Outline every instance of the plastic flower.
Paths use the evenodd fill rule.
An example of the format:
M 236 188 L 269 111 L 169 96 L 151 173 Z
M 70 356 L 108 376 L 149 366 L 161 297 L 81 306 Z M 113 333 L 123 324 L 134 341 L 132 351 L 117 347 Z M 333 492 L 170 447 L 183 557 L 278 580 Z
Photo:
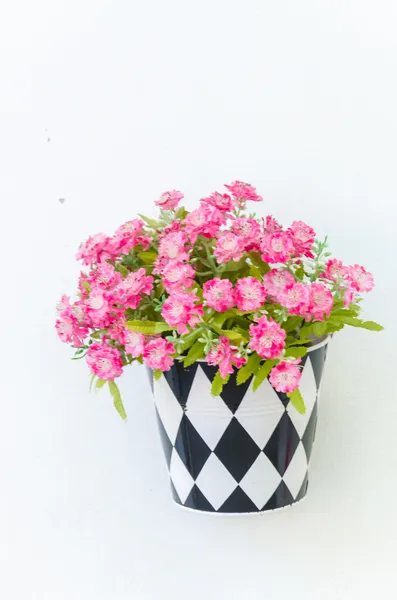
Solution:
M 215 192 L 208 197 L 201 199 L 201 202 L 212 206 L 223 212 L 227 212 L 231 211 L 234 207 L 235 203 L 232 199 L 228 194 L 220 194 L 219 192 Z
M 145 336 L 140 333 L 131 331 L 127 329 L 124 334 L 124 339 L 125 349 L 126 353 L 131 355 L 135 358 L 141 356 L 144 350 L 145 342 Z
M 276 299 L 277 299 L 280 293 L 285 287 L 286 285 L 291 284 L 295 282 L 293 275 L 287 270 L 283 270 L 273 269 L 264 275 L 263 281 L 265 289 L 267 295 L 271 296 Z
M 114 266 L 106 262 L 97 265 L 96 268 L 91 271 L 89 275 L 86 279 L 91 288 L 96 287 L 105 290 L 111 289 L 120 283 L 123 279 L 120 273 L 116 271 Z
M 356 264 L 348 268 L 347 273 L 348 278 L 349 282 L 351 288 L 359 292 L 368 292 L 372 290 L 374 286 L 374 282 L 372 274 L 365 270 L 362 266 Z
M 295 282 L 286 285 L 277 295 L 277 299 L 280 304 L 288 309 L 288 312 L 292 314 L 305 316 L 309 305 L 310 297 L 310 287 L 307 285 L 299 282 Z
M 91 371 L 99 378 L 105 380 L 113 380 L 118 377 L 123 373 L 121 355 L 118 349 L 110 346 L 105 340 L 101 343 L 95 343 L 91 345 L 87 351 L 86 357 L 86 361 Z
M 231 232 L 226 231 L 220 234 L 217 238 L 214 254 L 216 258 L 218 263 L 225 263 L 233 259 L 236 262 L 242 257 L 244 249 L 244 244 L 243 239 L 239 236 Z
M 233 284 L 227 279 L 214 278 L 204 283 L 203 288 L 203 293 L 206 303 L 209 307 L 214 309 L 218 312 L 223 312 L 231 308 L 235 305 L 235 301 L 233 288 Z
M 174 354 L 175 350 L 173 344 L 162 338 L 158 338 L 148 342 L 145 346 L 143 354 L 143 360 L 153 370 L 159 369 L 162 371 L 169 371 L 174 361 L 171 355 Z
M 94 327 L 101 328 L 106 328 L 110 323 L 110 314 L 113 302 L 107 297 L 103 291 L 99 289 L 95 289 L 90 295 L 88 299 L 84 301 L 85 312 L 90 323 Z
M 194 281 L 195 271 L 190 264 L 182 262 L 178 260 L 169 261 L 162 271 L 162 282 L 166 291 L 170 293 L 171 292 L 178 289 L 188 289 L 193 286 Z
M 230 192 L 236 200 L 243 201 L 252 201 L 259 202 L 264 199 L 256 192 L 256 188 L 249 184 L 240 181 L 236 181 L 229 185 L 224 185 Z
M 246 311 L 255 311 L 264 303 L 265 297 L 265 291 L 263 285 L 258 280 L 253 277 L 246 277 L 237 281 L 235 288 L 235 295 L 237 307 L 239 310 Z
M 189 237 L 193 245 L 196 241 L 199 234 L 209 239 L 217 235 L 221 227 L 226 221 L 225 216 L 221 211 L 214 207 L 207 204 L 202 204 L 202 206 L 188 214 L 185 219 L 185 230 Z
M 291 259 L 294 252 L 294 246 L 290 234 L 286 232 L 278 232 L 264 236 L 261 243 L 262 258 L 265 262 L 272 263 L 284 263 Z
M 115 295 L 117 302 L 122 303 L 125 308 L 129 308 L 136 309 L 140 302 L 142 294 L 150 294 L 153 288 L 153 277 L 146 275 L 146 271 L 143 267 L 128 275 L 115 289 Z
M 264 315 L 258 319 L 257 324 L 250 324 L 250 334 L 251 338 L 249 344 L 250 348 L 258 353 L 258 355 L 266 359 L 269 358 L 278 358 L 284 349 L 285 345 L 286 331 L 275 321 Z
M 220 336 L 217 346 L 209 351 L 206 358 L 208 364 L 213 365 L 219 365 L 220 376 L 225 379 L 227 375 L 233 373 L 233 364 L 239 369 L 246 361 L 246 359 L 238 355 L 238 349 L 231 346 L 229 339 L 223 336 Z
M 194 327 L 200 320 L 200 318 L 203 314 L 203 310 L 202 305 L 198 305 L 194 304 L 200 299 L 193 293 L 177 291 L 171 294 L 164 303 L 162 309 L 161 313 L 166 322 L 172 327 L 176 328 L 178 333 L 181 335 L 189 331 L 187 325 Z
M 245 250 L 255 249 L 259 248 L 261 232 L 261 228 L 259 224 L 255 219 L 243 217 L 241 217 L 234 220 L 232 224 L 232 232 L 239 236 L 243 242 Z
M 348 268 L 343 265 L 342 261 L 335 259 L 330 259 L 326 264 L 324 273 L 321 275 L 325 278 L 332 281 L 337 281 L 343 279 L 348 273 Z
M 287 393 L 292 392 L 297 389 L 302 375 L 301 371 L 297 365 L 301 362 L 301 359 L 294 359 L 281 362 L 271 370 L 269 378 L 271 384 L 276 391 Z
M 81 260 L 83 264 L 88 266 L 102 261 L 110 257 L 109 250 L 109 246 L 110 238 L 103 233 L 99 233 L 91 236 L 84 242 L 80 244 L 76 257 L 77 260 Z
M 159 246 L 159 256 L 164 257 L 169 260 L 180 260 L 178 261 L 188 260 L 188 255 L 186 251 L 185 244 L 187 243 L 187 239 L 186 234 L 182 231 L 174 231 L 169 233 L 162 237 Z
M 315 231 L 308 225 L 302 221 L 294 221 L 288 230 L 291 236 L 292 242 L 297 256 L 302 255 L 313 258 L 313 254 L 311 251 L 313 244 L 315 240 Z
M 69 311 L 63 311 L 62 313 L 56 321 L 55 326 L 58 336 L 62 342 L 72 344 L 76 349 L 83 345 L 85 339 L 89 332 L 88 327 L 79 323 L 76 317 Z
M 143 232 L 144 222 L 140 219 L 134 219 L 125 223 L 118 228 L 109 243 L 109 247 L 112 251 L 112 255 L 123 254 L 128 254 L 131 249 L 140 244 L 143 248 L 147 248 L 151 244 L 151 239 Z
M 309 302 L 306 316 L 305 317 L 308 322 L 311 319 L 324 321 L 324 315 L 329 316 L 333 306 L 333 298 L 332 294 L 323 283 L 311 283 L 309 287 Z
M 282 228 L 280 224 L 272 216 L 268 215 L 265 220 L 264 218 L 263 221 L 263 232 L 266 234 L 271 234 L 276 233 L 282 231 Z
M 165 192 L 161 195 L 160 199 L 155 202 L 156 205 L 165 210 L 171 210 L 175 209 L 178 204 L 184 197 L 182 192 L 175 190 Z

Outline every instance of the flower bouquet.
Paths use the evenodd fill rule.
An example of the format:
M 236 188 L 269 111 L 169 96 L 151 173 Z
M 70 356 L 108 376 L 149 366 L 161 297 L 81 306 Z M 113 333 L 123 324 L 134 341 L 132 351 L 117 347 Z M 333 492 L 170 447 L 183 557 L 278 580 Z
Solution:
M 175 190 L 164 193 L 156 203 L 160 211 L 156 220 L 142 215 L 120 226 L 112 236 L 101 233 L 89 237 L 79 248 L 77 258 L 87 268 L 79 274 L 78 297 L 74 302 L 65 294 L 59 303 L 56 329 L 60 339 L 76 348 L 75 359 L 85 358 L 92 375 L 91 385 L 100 388 L 107 384 L 120 416 L 126 419 L 126 413 L 115 381 L 132 362 L 145 363 L 153 373 L 155 387 L 185 376 L 192 368 L 204 369 L 210 387 L 203 402 L 238 395 L 239 386 L 255 394 L 261 384 L 283 401 L 282 409 L 300 419 L 305 413 L 306 399 L 300 385 L 309 353 L 346 325 L 378 331 L 383 327 L 372 321 L 364 321 L 359 318 L 362 295 L 373 288 L 373 276 L 360 265 L 347 266 L 331 256 L 326 239 L 319 242 L 313 229 L 301 220 L 284 229 L 273 216 L 258 217 L 248 209 L 251 203 L 261 202 L 262 198 L 252 185 L 238 181 L 225 186 L 227 193 L 215 192 L 200 200 L 200 206 L 191 212 L 180 206 L 184 194 Z M 179 405 L 186 414 L 188 398 L 178 397 Z

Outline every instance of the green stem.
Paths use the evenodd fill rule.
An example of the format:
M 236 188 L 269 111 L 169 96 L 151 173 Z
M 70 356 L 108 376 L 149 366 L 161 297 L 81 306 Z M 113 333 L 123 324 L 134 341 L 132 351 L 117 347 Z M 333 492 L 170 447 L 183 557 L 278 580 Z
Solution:
M 217 266 L 211 254 L 210 249 L 207 243 L 203 241 L 203 245 L 205 249 L 210 268 L 212 269 L 212 273 L 215 275 L 217 275 Z
M 213 271 L 211 270 L 207 270 L 209 271 L 200 272 L 196 272 L 197 277 L 198 276 L 202 276 L 200 277 L 204 276 L 213 275 Z

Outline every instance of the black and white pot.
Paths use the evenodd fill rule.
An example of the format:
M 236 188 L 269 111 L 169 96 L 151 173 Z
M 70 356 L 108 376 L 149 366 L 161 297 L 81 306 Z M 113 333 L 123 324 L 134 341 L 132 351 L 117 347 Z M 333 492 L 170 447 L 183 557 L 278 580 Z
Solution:
M 300 387 L 306 406 L 306 415 L 301 415 L 292 407 L 286 394 L 276 392 L 267 379 L 255 393 L 252 389 L 252 378 L 242 385 L 236 386 L 236 372 L 232 375 L 218 398 L 210 394 L 212 380 L 218 368 L 200 361 L 185 369 L 181 363 L 176 364 L 157 381 L 152 380 L 156 411 L 162 444 L 169 472 L 172 492 L 175 502 L 189 509 L 219 514 L 262 513 L 291 505 L 299 501 L 306 495 L 308 484 L 308 468 L 316 429 L 319 391 L 327 350 L 328 338 L 311 348 L 302 360 L 303 370 Z

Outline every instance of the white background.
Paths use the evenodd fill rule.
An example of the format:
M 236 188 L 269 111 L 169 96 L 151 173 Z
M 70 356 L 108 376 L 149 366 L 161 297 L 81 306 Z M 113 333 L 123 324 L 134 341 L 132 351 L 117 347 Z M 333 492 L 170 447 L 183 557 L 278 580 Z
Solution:
M 395 570 L 397 469 L 395 373 L 396 341 L 395 312 L 396 287 L 397 5 L 393 0 L 309 0 L 274 2 L 263 0 L 123 0 L 14 1 L 2 3 L 0 26 L 0 160 L 1 246 L 0 595 L 5 600 L 155 600 L 159 599 L 348 600 L 397 595 Z M 71 351 L 57 340 L 53 326 L 55 303 L 63 292 L 73 293 L 79 268 L 73 257 L 79 242 L 92 232 L 112 230 L 139 212 L 153 213 L 152 203 L 164 189 L 183 189 L 189 209 L 202 196 L 235 179 L 250 181 L 264 194 L 263 214 L 272 213 L 285 224 L 297 218 L 309 221 L 321 237 L 328 232 L 334 253 L 348 263 L 359 262 L 374 273 L 377 286 L 366 302 L 365 317 L 381 321 L 388 329 L 380 334 L 356 330 L 343 331 L 332 343 L 323 390 L 319 427 L 307 500 L 292 509 L 260 517 L 218 518 L 187 513 L 172 505 L 145 373 L 132 367 L 121 382 L 129 421 L 122 424 L 105 390 L 89 396 L 87 370 L 83 362 L 70 362 Z

